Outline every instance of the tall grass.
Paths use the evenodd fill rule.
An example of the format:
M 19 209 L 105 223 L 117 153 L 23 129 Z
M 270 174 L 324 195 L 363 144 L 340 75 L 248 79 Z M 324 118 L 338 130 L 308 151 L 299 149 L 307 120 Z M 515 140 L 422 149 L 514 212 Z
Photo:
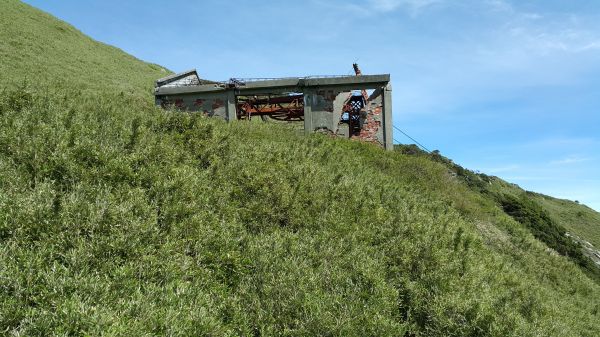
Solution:
M 149 94 L 152 80 L 168 72 L 89 39 L 70 26 L 17 1 L 0 1 L 0 238 L 0 333 L 7 335 L 93 335 L 334 336 L 598 336 L 600 288 L 567 259 L 554 254 L 489 199 L 452 174 L 445 165 L 426 158 L 386 152 L 372 145 L 314 135 L 306 137 L 282 124 L 226 123 L 183 112 L 157 110 Z
M 305 137 L 284 126 L 249 123 L 230 124 L 187 113 L 156 110 L 148 99 L 116 93 L 83 94 L 65 87 L 58 91 L 25 88 L 4 92 L 0 105 L 0 261 L 0 324 L 6 333 L 29 335 L 54 334 L 291 335 L 594 335 L 598 328 L 598 287 L 564 259 L 546 254 L 540 245 L 513 221 L 494 213 L 494 208 L 449 175 L 445 166 L 425 159 L 386 152 L 374 146 L 319 136 Z M 476 219 L 486 218 L 516 229 L 507 245 L 513 245 L 511 254 L 487 244 L 476 227 Z

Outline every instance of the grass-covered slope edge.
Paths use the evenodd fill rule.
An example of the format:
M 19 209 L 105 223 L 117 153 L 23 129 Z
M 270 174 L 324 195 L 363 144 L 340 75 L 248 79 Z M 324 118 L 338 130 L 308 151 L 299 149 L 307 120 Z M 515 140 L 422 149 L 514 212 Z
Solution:
M 510 184 L 496 177 L 474 172 L 457 165 L 451 160 L 442 156 L 438 151 L 428 153 L 413 145 L 397 145 L 396 150 L 404 154 L 423 157 L 444 164 L 456 178 L 470 188 L 473 191 L 494 202 L 508 214 L 530 231 L 533 236 L 559 254 L 567 257 L 582 268 L 595 282 L 600 282 L 600 266 L 596 264 L 595 247 L 584 239 L 587 237 L 594 242 L 600 230 L 600 214 L 586 207 L 575 202 L 563 201 L 536 193 L 524 190 L 514 184 Z M 568 227 L 573 233 L 567 232 Z M 560 207 L 555 206 L 560 202 Z
M 28 82 L 32 86 L 62 87 L 67 86 L 84 90 L 108 90 L 138 95 L 140 94 L 149 95 L 155 79 L 168 75 L 170 71 L 158 65 L 143 62 L 115 47 L 96 41 L 82 33 L 73 26 L 17 0 L 3 0 L 0 4 L 0 71 L 3 87 L 16 87 Z

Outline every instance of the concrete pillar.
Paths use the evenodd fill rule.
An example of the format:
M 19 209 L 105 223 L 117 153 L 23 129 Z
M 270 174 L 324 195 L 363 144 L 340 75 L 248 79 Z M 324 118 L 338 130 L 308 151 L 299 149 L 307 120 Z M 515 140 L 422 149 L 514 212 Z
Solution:
M 227 91 L 226 98 L 227 96 L 226 105 L 227 121 L 229 122 L 237 120 L 236 100 L 235 93 L 233 89 L 230 89 Z
M 309 89 L 304 91 L 304 130 L 305 134 L 309 134 L 313 132 L 313 123 L 312 108 L 315 92 Z
M 384 146 L 386 150 L 393 150 L 393 130 L 392 107 L 392 88 L 391 83 L 383 88 L 383 110 L 382 108 L 384 127 Z

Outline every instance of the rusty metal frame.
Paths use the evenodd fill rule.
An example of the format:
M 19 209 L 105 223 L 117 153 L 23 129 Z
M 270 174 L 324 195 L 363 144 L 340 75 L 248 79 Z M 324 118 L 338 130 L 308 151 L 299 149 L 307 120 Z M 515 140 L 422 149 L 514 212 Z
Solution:
M 250 120 L 253 116 L 267 117 L 275 120 L 284 121 L 304 121 L 304 99 L 302 94 L 291 94 L 293 95 L 276 96 L 272 95 L 250 96 L 236 96 L 237 118 L 241 120 Z

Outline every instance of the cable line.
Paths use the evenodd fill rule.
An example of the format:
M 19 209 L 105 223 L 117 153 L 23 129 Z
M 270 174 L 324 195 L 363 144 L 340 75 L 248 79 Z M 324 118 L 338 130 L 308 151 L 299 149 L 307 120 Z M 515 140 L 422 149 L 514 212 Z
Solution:
M 394 125 L 391 126 L 395 127 L 393 128 L 400 132 L 407 137 L 416 143 L 416 144 L 429 153 L 431 153 L 431 151 L 429 150 L 415 139 L 400 129 Z

